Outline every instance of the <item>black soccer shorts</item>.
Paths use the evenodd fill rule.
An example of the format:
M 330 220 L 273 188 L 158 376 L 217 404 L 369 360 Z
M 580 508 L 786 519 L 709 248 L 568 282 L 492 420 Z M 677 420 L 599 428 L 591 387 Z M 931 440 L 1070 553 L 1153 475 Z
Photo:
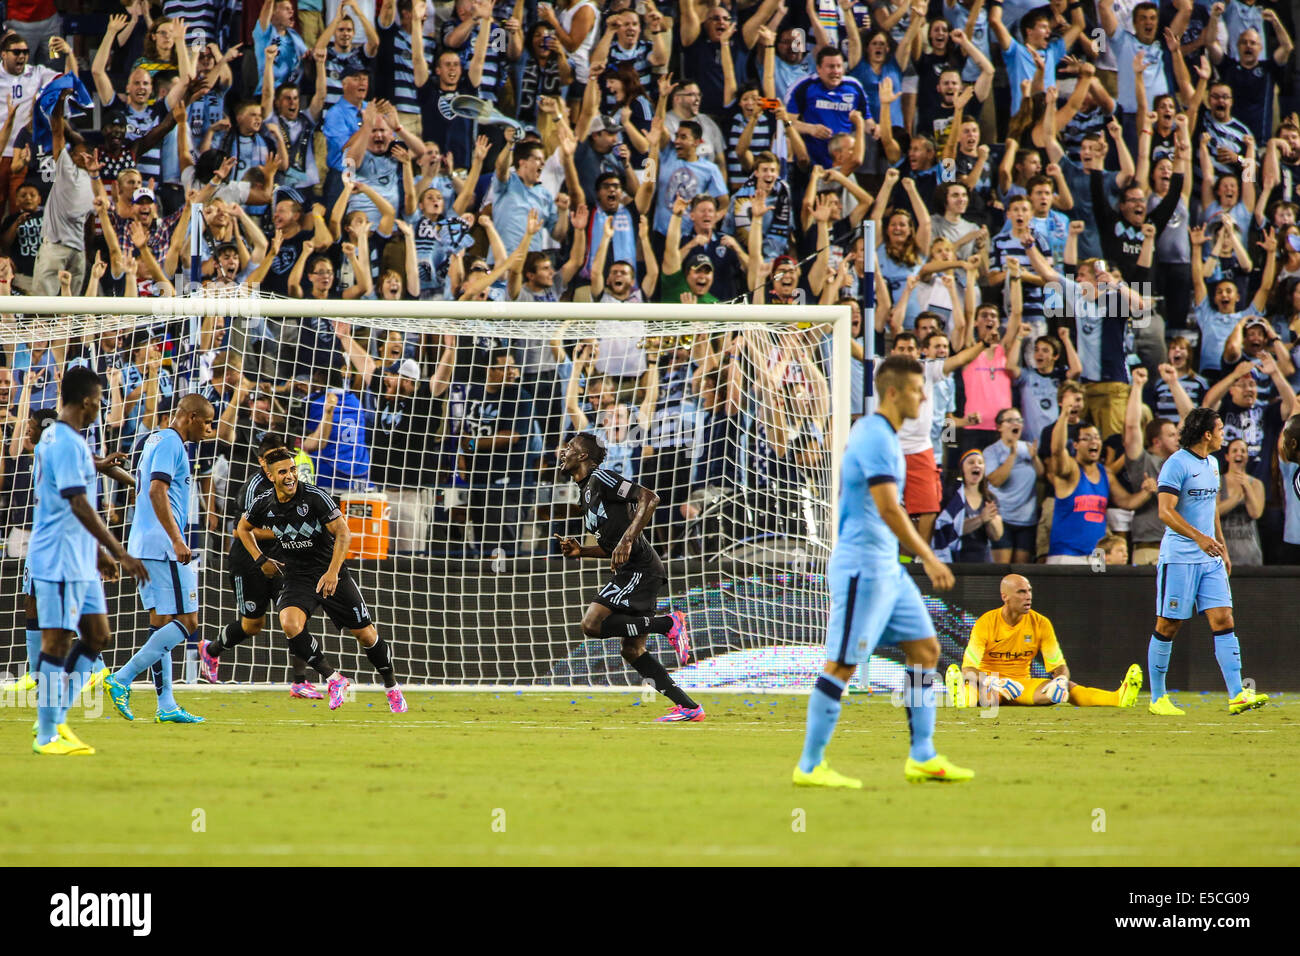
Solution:
M 239 613 L 244 618 L 253 619 L 262 618 L 282 588 L 284 579 L 282 575 L 277 575 L 273 578 L 268 578 L 259 567 L 244 573 L 232 568 L 229 572 L 231 586 L 234 592 Z
M 300 608 L 309 619 L 320 606 L 335 626 L 347 630 L 358 630 L 372 625 L 372 620 L 367 606 L 348 568 L 344 567 L 340 573 L 336 590 L 330 597 L 322 597 L 315 589 L 320 576 L 314 573 L 309 577 L 295 576 L 289 577 L 277 600 L 277 612 L 289 607 Z
M 606 607 L 615 612 L 626 612 L 641 615 L 653 615 L 657 609 L 659 595 L 668 582 L 665 577 L 648 572 L 630 570 L 624 567 L 602 586 L 592 601 Z

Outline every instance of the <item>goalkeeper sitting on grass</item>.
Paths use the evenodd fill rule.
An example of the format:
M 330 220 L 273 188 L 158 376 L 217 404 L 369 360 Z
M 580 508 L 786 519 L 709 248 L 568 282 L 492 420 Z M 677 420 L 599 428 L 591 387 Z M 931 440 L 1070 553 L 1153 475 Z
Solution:
M 1068 701 L 1078 706 L 1133 707 L 1144 678 L 1139 664 L 1132 664 L 1118 690 L 1111 691 L 1083 686 L 1072 682 L 1052 624 L 1046 616 L 1032 610 L 1032 587 L 1024 576 L 1012 573 L 1001 580 L 1002 607 L 983 614 L 972 629 L 961 667 L 950 665 L 945 676 L 950 701 L 957 707 L 990 706 L 995 700 L 1018 705 L 1050 705 Z M 1040 652 L 1051 678 L 1030 677 L 1030 666 Z

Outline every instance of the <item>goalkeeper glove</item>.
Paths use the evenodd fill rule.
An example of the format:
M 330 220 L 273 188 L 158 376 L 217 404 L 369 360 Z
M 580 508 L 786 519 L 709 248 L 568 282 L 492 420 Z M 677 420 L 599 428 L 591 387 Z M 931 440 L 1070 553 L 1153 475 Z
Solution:
M 989 678 L 990 689 L 997 693 L 1004 699 L 1010 701 L 1015 699 L 1023 693 L 1023 685 L 1013 680 L 995 676 Z

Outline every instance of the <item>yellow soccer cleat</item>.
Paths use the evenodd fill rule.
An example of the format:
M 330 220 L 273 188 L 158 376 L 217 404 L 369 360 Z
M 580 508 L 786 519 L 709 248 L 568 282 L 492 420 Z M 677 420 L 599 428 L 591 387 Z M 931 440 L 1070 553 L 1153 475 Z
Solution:
M 90 673 L 82 688 L 82 694 L 90 694 L 97 685 L 112 672 L 109 668 L 105 667 L 97 671 Z
M 954 663 L 949 665 L 945 673 L 945 684 L 949 705 L 956 708 L 965 708 L 969 706 L 963 674 L 959 665 Z
M 1143 685 L 1143 672 L 1139 664 L 1133 663 L 1129 668 L 1119 690 L 1119 708 L 1129 708 L 1135 705 L 1139 692 Z
M 801 771 L 797 765 L 793 773 L 793 783 L 797 786 L 855 789 L 862 789 L 861 780 L 846 777 L 836 772 L 830 768 L 824 759 L 813 771 L 806 773 Z
M 1185 712 L 1181 709 L 1175 706 L 1167 694 L 1157 699 L 1150 702 L 1148 709 L 1150 714 L 1161 716 L 1182 716 Z
M 1252 709 L 1257 709 L 1266 705 L 1269 699 L 1268 695 L 1256 692 L 1245 687 L 1238 695 L 1229 702 L 1228 709 L 1230 715 L 1236 715 Z
M 93 749 L 78 737 L 73 731 L 67 723 L 57 725 L 57 731 L 59 738 L 70 744 L 85 748 L 93 751 Z
M 937 755 L 928 761 L 920 762 L 909 757 L 905 763 L 904 774 L 907 782 L 918 783 L 929 781 L 942 782 L 964 782 L 973 779 L 975 771 L 954 765 L 945 756 Z
M 80 742 L 74 743 L 67 741 L 60 736 L 43 745 L 39 744 L 34 740 L 32 746 L 33 752 L 40 755 L 66 755 L 70 756 L 83 755 L 91 755 L 95 753 L 94 749 Z
M 4 693 L 25 693 L 33 690 L 37 687 L 35 678 L 33 674 L 29 672 L 3 688 Z

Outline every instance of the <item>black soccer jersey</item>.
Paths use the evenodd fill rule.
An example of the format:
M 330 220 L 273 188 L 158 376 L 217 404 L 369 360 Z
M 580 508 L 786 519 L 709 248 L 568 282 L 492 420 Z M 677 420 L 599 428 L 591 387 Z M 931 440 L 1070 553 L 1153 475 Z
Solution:
M 260 494 L 244 514 L 252 526 L 271 528 L 283 553 L 278 559 L 284 562 L 286 576 L 306 576 L 323 574 L 327 569 L 332 556 L 335 539 L 325 526 L 341 514 L 339 507 L 330 495 L 314 485 L 300 482 L 293 497 L 286 501 L 280 501 L 273 486 Z
M 273 484 L 260 469 L 240 489 L 237 498 L 231 500 L 231 513 L 241 515 L 247 512 L 261 495 L 267 492 L 274 494 Z M 246 574 L 251 572 L 262 573 L 256 566 L 240 538 L 234 535 L 230 555 L 232 567 L 237 573 Z M 259 541 L 260 550 L 264 553 L 277 560 L 281 559 L 278 541 Z
M 604 468 L 597 468 L 580 483 L 582 501 L 584 508 L 584 531 L 595 534 L 599 546 L 608 554 L 612 555 L 632 521 L 640 487 L 620 474 Z M 662 561 L 645 536 L 640 534 L 633 545 L 630 557 L 623 570 L 652 572 L 662 576 Z

